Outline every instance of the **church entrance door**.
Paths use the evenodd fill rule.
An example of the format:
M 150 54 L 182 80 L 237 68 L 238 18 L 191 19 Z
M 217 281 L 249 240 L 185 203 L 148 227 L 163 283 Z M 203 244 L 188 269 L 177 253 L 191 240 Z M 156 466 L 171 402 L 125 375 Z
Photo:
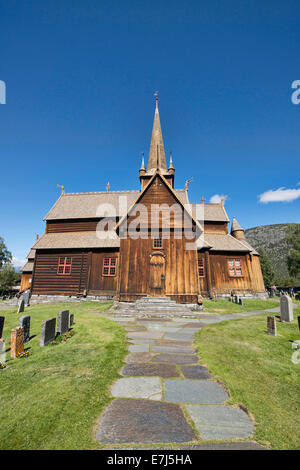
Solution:
M 161 253 L 153 253 L 150 258 L 150 264 L 149 287 L 149 295 L 159 297 L 165 295 L 165 256 Z

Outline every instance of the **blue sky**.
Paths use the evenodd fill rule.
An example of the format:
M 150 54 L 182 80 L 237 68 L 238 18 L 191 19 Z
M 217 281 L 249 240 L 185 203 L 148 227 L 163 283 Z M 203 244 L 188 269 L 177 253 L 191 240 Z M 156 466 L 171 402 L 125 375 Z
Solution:
M 191 202 L 204 197 L 208 201 L 216 194 L 227 196 L 226 207 L 230 218 L 235 215 L 244 228 L 260 225 L 299 221 L 300 195 L 300 162 L 299 155 L 300 105 L 291 103 L 292 82 L 300 78 L 300 56 L 299 1 L 266 0 L 260 1 L 227 0 L 223 1 L 132 0 L 38 1 L 0 0 L 0 26 L 1 54 L 0 77 L 6 84 L 6 105 L 0 105 L 1 139 L 0 234 L 16 258 L 24 259 L 35 238 L 35 233 L 44 233 L 43 218 L 60 194 L 56 184 L 64 184 L 67 192 L 102 191 L 109 180 L 112 190 L 139 189 L 138 173 L 142 150 L 148 158 L 155 102 L 152 94 L 159 89 L 159 105 L 166 155 L 172 150 L 176 172 L 175 187 L 183 187 L 186 179 L 193 177 L 189 193 Z M 281 188 L 287 188 L 265 197 L 282 201 L 265 203 L 259 202 L 258 195 Z

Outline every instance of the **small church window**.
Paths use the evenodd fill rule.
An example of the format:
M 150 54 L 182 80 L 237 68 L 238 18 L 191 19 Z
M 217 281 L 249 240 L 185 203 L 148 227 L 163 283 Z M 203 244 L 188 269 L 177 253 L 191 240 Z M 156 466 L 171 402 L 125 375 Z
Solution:
M 163 241 L 162 237 L 158 237 L 160 238 L 154 238 L 153 241 L 153 248 L 163 248 Z
M 232 277 L 237 277 L 242 276 L 241 261 L 242 260 L 238 259 L 234 258 L 235 259 L 229 259 L 228 261 L 229 275 Z
M 203 257 L 199 257 L 198 260 L 198 269 L 199 277 L 205 277 L 205 268 L 204 259 Z
M 109 257 L 105 257 L 103 260 L 103 270 L 102 272 L 103 276 L 114 276 L 116 275 L 117 265 L 117 259 L 115 258 Z
M 71 273 L 72 261 L 72 257 L 59 257 L 58 264 L 57 274 L 60 275 L 70 275 Z

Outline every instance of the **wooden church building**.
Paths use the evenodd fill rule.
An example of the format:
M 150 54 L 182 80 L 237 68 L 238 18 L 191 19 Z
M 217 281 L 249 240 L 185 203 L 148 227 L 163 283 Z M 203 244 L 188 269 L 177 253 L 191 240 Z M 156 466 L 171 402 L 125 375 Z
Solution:
M 171 157 L 167 168 L 160 122 L 157 99 L 147 169 L 143 160 L 139 173 L 140 189 L 128 191 L 110 191 L 108 186 L 106 192 L 65 193 L 64 188 L 59 198 L 45 217 L 46 225 L 45 233 L 37 240 L 30 251 L 28 261 L 23 269 L 22 290 L 30 287 L 32 296 L 70 296 L 105 299 L 110 298 L 121 301 L 134 301 L 143 297 L 169 297 L 179 303 L 195 304 L 201 302 L 201 297 L 220 297 L 236 294 L 247 296 L 266 296 L 258 253 L 245 241 L 244 231 L 237 221 L 233 218 L 230 234 L 228 230 L 229 219 L 224 206 L 224 200 L 215 204 L 202 202 L 189 203 L 187 182 L 184 189 L 175 189 L 174 184 L 175 171 Z

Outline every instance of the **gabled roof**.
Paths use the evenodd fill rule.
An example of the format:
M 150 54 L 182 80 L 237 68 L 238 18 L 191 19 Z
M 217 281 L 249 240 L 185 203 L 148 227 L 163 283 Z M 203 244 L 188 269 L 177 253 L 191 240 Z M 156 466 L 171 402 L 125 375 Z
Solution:
M 29 273 L 33 272 L 33 268 L 34 264 L 33 262 L 27 262 L 22 268 L 22 270 L 21 268 L 22 273 Z
M 139 203 L 140 200 L 151 185 L 154 179 L 158 176 L 162 181 L 174 197 L 176 201 L 180 204 L 183 210 L 187 212 L 200 231 L 202 232 L 202 228 L 199 222 L 194 217 L 191 209 L 190 213 L 188 210 L 189 204 L 184 203 L 172 187 L 167 181 L 159 170 L 156 170 L 152 177 L 144 188 L 140 193 L 136 200 L 135 200 L 127 211 L 116 225 L 115 229 L 117 230 L 133 209 L 135 205 Z M 186 198 L 187 199 L 186 191 L 184 191 Z
M 120 241 L 118 236 L 114 231 L 110 231 L 108 236 L 103 239 L 98 238 L 96 231 L 87 231 L 85 232 L 74 232 L 52 233 L 48 233 L 44 234 L 41 238 L 37 240 L 33 247 L 35 249 L 73 249 L 99 248 L 118 248 L 120 245 Z
M 250 246 L 239 240 L 238 240 L 229 234 L 210 234 L 204 233 L 204 239 L 211 247 L 210 251 L 220 251 L 243 252 L 249 252 L 253 249 Z
M 204 221 L 213 222 L 229 222 L 229 219 L 225 209 L 224 206 L 218 203 L 217 204 L 209 203 L 191 203 L 192 209 L 194 214 L 196 214 L 196 211 L 197 207 L 201 207 L 200 208 L 204 206 Z
M 120 217 L 124 215 L 120 210 L 120 202 L 124 203 L 125 213 L 128 209 L 141 193 L 139 190 L 134 190 L 130 191 L 121 191 L 74 193 L 68 193 L 62 194 L 48 213 L 44 220 L 82 219 L 93 218 L 99 218 L 99 214 L 97 217 L 97 209 L 102 204 L 109 204 L 112 206 L 111 217 Z M 184 189 L 177 189 L 175 191 L 184 203 L 188 202 L 186 193 Z

